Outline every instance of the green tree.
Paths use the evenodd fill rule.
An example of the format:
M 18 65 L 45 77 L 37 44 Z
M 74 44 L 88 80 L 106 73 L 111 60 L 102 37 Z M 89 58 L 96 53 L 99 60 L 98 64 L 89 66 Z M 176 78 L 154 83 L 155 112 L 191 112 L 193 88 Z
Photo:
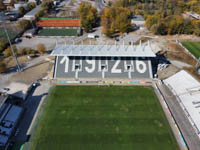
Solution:
M 200 20 L 194 20 L 192 23 L 194 27 L 194 31 L 195 35 L 200 36 Z
M 24 7 L 20 7 L 18 11 L 20 16 L 22 16 L 26 13 L 26 9 Z
M 109 37 L 111 37 L 117 32 L 123 33 L 128 32 L 131 28 L 131 18 L 130 20 L 131 12 L 126 8 L 118 7 L 112 6 L 114 7 L 106 8 L 105 8 L 101 17 L 101 24 L 103 28 L 102 27 L 102 32 Z
M 42 9 L 46 12 L 48 12 L 52 9 L 53 5 L 53 1 L 42 1 L 41 8 Z
M 0 52 L 2 52 L 6 46 L 6 44 L 8 41 L 4 39 L 3 38 L 0 42 Z
M 37 45 L 37 51 L 42 54 L 45 53 L 46 49 L 45 45 L 40 43 L 40 44 Z
M 96 24 L 97 22 L 98 17 L 97 14 L 97 9 L 93 7 L 89 4 L 87 4 L 83 3 L 79 6 L 78 11 L 81 21 L 81 26 L 86 30 L 84 31 L 88 32 L 98 24 Z
M 30 28 L 31 26 L 31 22 L 29 20 L 25 20 L 23 19 L 19 21 L 18 20 L 18 25 L 22 30 L 26 30 Z
M 28 2 L 27 9 L 29 11 L 36 7 L 36 3 L 34 2 L 30 2 L 29 4 Z
M 43 16 L 44 16 L 45 13 L 43 9 L 41 9 L 37 11 L 35 15 L 35 16 L 37 19 Z
M 189 19 L 185 19 L 184 22 L 184 34 L 193 34 L 194 32 L 194 27 L 191 20 Z
M 10 48 L 7 48 L 3 53 L 4 57 L 8 57 L 12 55 L 12 52 Z
M 118 15 L 116 15 L 115 22 L 116 22 L 116 26 L 117 30 L 119 30 L 120 33 L 130 32 L 128 31 L 130 30 L 132 25 L 131 26 L 131 22 L 130 15 L 131 15 L 129 10 L 128 9 L 124 9 L 124 8 L 120 10 L 118 14 L 117 12 Z
M 0 73 L 2 73 L 6 71 L 6 64 L 1 61 L 0 62 Z
M 148 29 L 152 29 L 151 28 L 153 25 L 158 23 L 159 17 L 160 16 L 154 15 L 153 16 L 147 15 L 146 18 L 145 25 Z
M 4 5 L 3 1 L 0 1 L 0 11 L 2 11 L 6 10 L 6 6 Z
M 162 35 L 166 35 L 168 33 L 168 29 L 165 23 L 163 22 L 162 22 L 158 24 L 154 27 L 154 34 Z

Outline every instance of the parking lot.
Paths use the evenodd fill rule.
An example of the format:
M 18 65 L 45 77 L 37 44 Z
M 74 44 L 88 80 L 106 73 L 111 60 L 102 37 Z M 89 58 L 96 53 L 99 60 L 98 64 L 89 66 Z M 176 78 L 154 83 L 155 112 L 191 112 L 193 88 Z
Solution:
M 21 38 L 23 40 L 20 43 L 16 44 L 17 48 L 21 49 L 22 48 L 28 48 L 37 49 L 37 45 L 40 43 L 44 44 L 45 45 L 47 50 L 50 50 L 54 48 L 56 44 L 57 41 L 57 44 L 64 44 L 65 42 L 69 43 L 70 41 L 71 43 L 74 38 L 75 37 L 35 37 L 28 39 L 30 38 L 23 38 L 25 37 Z

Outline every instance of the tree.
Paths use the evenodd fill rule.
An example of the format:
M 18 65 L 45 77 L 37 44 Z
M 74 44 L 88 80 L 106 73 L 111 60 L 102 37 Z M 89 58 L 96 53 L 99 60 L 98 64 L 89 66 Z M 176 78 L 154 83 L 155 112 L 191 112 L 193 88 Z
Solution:
M 41 9 L 37 11 L 35 15 L 36 18 L 40 18 L 40 17 L 44 16 L 45 13 L 43 9 Z
M 0 40 L 0 52 L 1 52 L 6 48 L 6 44 L 8 41 L 4 39 Z
M 0 1 L 0 11 L 2 11 L 6 10 L 6 6 L 4 5 L 3 1 Z
M 3 53 L 4 57 L 8 57 L 13 55 L 12 51 L 10 47 L 8 47 Z M 16 46 L 16 45 L 13 45 L 12 47 L 14 52 L 15 52 L 16 55 L 18 50 Z
M 47 12 L 48 12 L 52 9 L 53 5 L 53 1 L 42 1 L 41 8 L 42 9 Z
M 117 15 L 116 16 L 116 20 L 115 18 L 116 24 L 115 22 L 117 29 L 117 31 L 118 29 L 120 33 L 130 32 L 128 31 L 130 30 L 132 25 L 131 26 L 131 21 L 130 16 L 131 14 L 129 10 L 128 9 L 124 9 L 124 8 L 118 11 L 120 12 L 116 14 L 119 14 Z
M 128 32 L 131 28 L 131 18 L 130 20 L 131 12 L 126 8 L 118 7 L 112 6 L 114 7 L 106 8 L 105 8 L 101 17 L 101 24 L 103 28 L 102 27 L 102 32 L 109 37 L 111 37 L 117 32 L 123 33 Z
M 5 49 L 3 53 L 4 57 L 8 57 L 12 55 L 12 52 L 10 48 L 7 48 L 6 51 Z
M 29 4 L 28 2 L 27 9 L 29 11 L 36 7 L 36 3 L 34 2 L 30 2 Z
M 195 35 L 200 36 L 200 20 L 194 20 L 192 23 L 194 27 L 194 31 Z
M 18 20 L 18 25 L 22 30 L 26 30 L 30 28 L 31 26 L 31 22 L 29 20 L 25 20 L 23 19 L 19 21 Z
M 158 24 L 154 26 L 153 25 L 153 30 L 154 34 L 161 35 L 166 35 L 168 33 L 168 29 L 165 23 L 163 22 L 162 22 Z
M 23 7 L 19 7 L 19 10 L 18 11 L 20 16 L 22 16 L 26 13 L 26 9 Z
M 37 51 L 42 54 L 45 53 L 46 49 L 45 45 L 41 43 L 37 45 Z
M 147 15 L 146 18 L 145 25 L 148 29 L 152 29 L 151 28 L 153 25 L 158 23 L 159 17 L 160 16 L 152 15 Z
M 114 33 L 116 28 L 114 20 L 115 18 L 115 9 L 114 11 L 113 7 L 109 8 L 105 8 L 101 17 L 101 24 L 103 28 L 102 27 L 102 32 L 109 37 L 112 37 Z
M 97 9 L 93 7 L 89 4 L 87 4 L 83 3 L 79 6 L 78 11 L 81 21 L 81 26 L 86 30 L 84 31 L 88 32 L 93 29 L 96 25 L 97 19 L 98 18 L 97 13 Z
M 0 73 L 1 73 L 5 72 L 6 68 L 6 64 L 0 61 Z
M 184 22 L 184 34 L 193 34 L 194 32 L 194 27 L 191 20 L 189 19 L 185 19 Z

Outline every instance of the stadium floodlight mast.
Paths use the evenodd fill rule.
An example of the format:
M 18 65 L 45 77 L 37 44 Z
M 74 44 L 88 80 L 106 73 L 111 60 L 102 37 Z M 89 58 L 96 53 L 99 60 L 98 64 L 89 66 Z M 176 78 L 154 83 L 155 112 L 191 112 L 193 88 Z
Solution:
M 15 59 L 18 70 L 20 72 L 23 70 L 21 69 L 18 61 L 15 53 L 12 46 L 8 33 L 6 28 L 5 21 L 5 16 L 3 12 L 0 12 L 0 20 L 1 20 L 3 24 L 4 30 L 6 34 L 10 47 L 13 54 L 14 59 Z

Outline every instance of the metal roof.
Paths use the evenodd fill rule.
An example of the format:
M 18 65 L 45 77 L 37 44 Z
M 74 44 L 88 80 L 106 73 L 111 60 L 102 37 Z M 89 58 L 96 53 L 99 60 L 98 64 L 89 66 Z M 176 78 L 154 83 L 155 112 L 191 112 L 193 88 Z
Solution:
M 11 122 L 15 122 L 13 123 L 17 122 L 17 121 L 20 117 L 20 116 L 23 110 L 23 108 L 18 106 L 13 105 L 11 109 L 9 111 L 4 119 L 5 120 Z
M 189 120 L 193 126 L 199 137 L 200 137 L 200 83 L 188 73 L 185 71 L 183 70 L 164 80 L 164 82 L 173 92 L 179 99 L 180 104 L 184 111 L 185 110 L 187 114 L 187 116 Z
M 150 44 L 141 45 L 141 44 L 139 45 L 57 45 L 54 49 L 51 54 L 53 56 L 98 56 L 105 57 L 109 56 L 118 57 L 155 57 L 155 55 L 152 50 L 152 49 Z

